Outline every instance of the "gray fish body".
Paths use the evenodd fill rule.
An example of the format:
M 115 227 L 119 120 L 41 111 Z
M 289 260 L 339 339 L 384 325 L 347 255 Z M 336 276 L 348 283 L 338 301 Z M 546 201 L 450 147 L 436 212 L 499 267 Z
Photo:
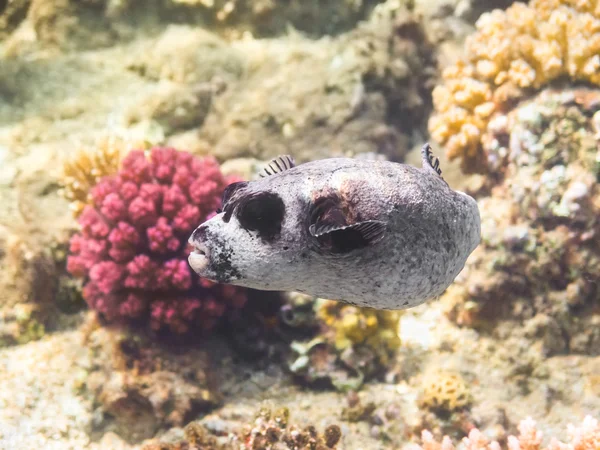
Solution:
M 403 309 L 413 307 L 442 294 L 463 268 L 467 258 L 480 242 L 480 219 L 477 203 L 468 195 L 452 190 L 441 177 L 432 163 L 429 151 L 424 148 L 424 166 L 420 168 L 392 162 L 335 158 L 309 162 L 254 181 L 233 186 L 224 196 L 224 211 L 199 226 L 189 240 L 196 249 L 189 257 L 190 265 L 200 276 L 220 282 L 264 290 L 297 291 L 324 298 L 334 299 L 361 306 L 383 309 Z

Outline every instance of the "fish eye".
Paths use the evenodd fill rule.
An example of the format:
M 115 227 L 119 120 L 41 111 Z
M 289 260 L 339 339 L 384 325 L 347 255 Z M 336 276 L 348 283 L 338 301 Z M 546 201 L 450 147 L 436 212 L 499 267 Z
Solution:
M 238 207 L 236 214 L 241 226 L 245 229 L 252 231 L 257 231 L 261 237 L 266 239 L 271 240 L 280 232 L 285 213 L 285 206 L 283 201 L 279 195 L 269 192 L 264 192 L 249 196 L 241 201 Z

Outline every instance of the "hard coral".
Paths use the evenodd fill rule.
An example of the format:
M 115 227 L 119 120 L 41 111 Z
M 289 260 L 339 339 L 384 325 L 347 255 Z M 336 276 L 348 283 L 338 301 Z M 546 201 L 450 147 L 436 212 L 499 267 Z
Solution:
M 311 425 L 303 428 L 293 424 L 289 424 L 289 410 L 285 408 L 274 411 L 268 408 L 261 408 L 253 422 L 240 428 L 234 432 L 226 439 L 221 439 L 213 435 L 199 423 L 191 423 L 186 427 L 184 440 L 170 444 L 159 442 L 152 442 L 144 446 L 142 450 L 235 450 L 324 450 L 336 448 L 342 436 L 341 430 L 338 425 L 329 425 L 322 434 L 317 432 L 316 428 Z
M 505 110 L 521 98 L 556 80 L 565 79 L 600 85 L 600 2 L 596 0 L 587 1 L 567 0 L 533 0 L 529 5 L 515 3 L 505 11 L 496 10 L 482 15 L 476 25 L 478 31 L 466 41 L 465 59 L 443 71 L 443 84 L 433 90 L 433 99 L 436 112 L 429 121 L 429 128 L 433 138 L 446 146 L 448 155 L 451 159 L 462 158 L 462 167 L 466 172 L 487 170 L 487 156 L 481 144 L 482 135 L 494 113 Z
M 79 217 L 86 205 L 93 203 L 91 190 L 103 177 L 117 173 L 123 155 L 124 143 L 112 138 L 106 138 L 100 142 L 100 145 L 93 151 L 80 151 L 71 159 L 64 163 L 60 182 L 63 187 L 61 194 L 70 202 L 70 207 L 75 217 Z
M 86 206 L 79 219 L 81 232 L 72 237 L 67 268 L 72 275 L 85 279 L 84 296 L 89 306 L 110 322 L 119 319 L 149 320 L 153 329 L 167 328 L 174 333 L 184 333 L 192 326 L 201 330 L 209 329 L 230 308 L 239 308 L 246 300 L 242 290 L 228 286 L 220 286 L 196 276 L 187 264 L 187 239 L 194 228 L 205 219 L 219 206 L 221 193 L 230 180 L 223 177 L 215 160 L 211 158 L 199 159 L 188 153 L 169 148 L 152 148 L 147 157 L 143 151 L 133 151 L 123 160 L 122 168 L 117 175 L 103 178 L 92 190 L 93 205 Z
M 451 412 L 463 409 L 469 406 L 472 400 L 467 384 L 459 373 L 445 371 L 443 372 L 430 374 L 424 381 L 424 385 L 423 394 L 421 400 L 421 405 L 433 411 Z
M 325 300 L 318 306 L 317 315 L 327 326 L 332 327 L 335 333 L 334 342 L 337 349 L 343 350 L 356 345 L 366 345 L 375 351 L 382 365 L 386 365 L 393 354 L 401 345 L 398 330 L 401 311 L 388 311 L 365 308 L 360 308 L 335 301 Z
M 595 450 L 600 448 L 600 426 L 597 420 L 590 416 L 586 416 L 579 427 L 568 425 L 569 443 L 563 443 L 554 438 L 550 442 L 548 446 L 542 447 L 542 433 L 536 427 L 536 422 L 529 418 L 520 422 L 518 436 L 509 436 L 506 448 L 508 450 Z M 498 442 L 489 440 L 482 432 L 475 428 L 470 431 L 469 435 L 462 440 L 463 448 L 467 450 L 502 450 L 503 448 Z M 448 436 L 445 436 L 441 442 L 437 442 L 429 431 L 425 430 L 422 434 L 423 445 L 416 448 L 422 450 L 455 450 L 455 447 Z
M 336 447 L 341 437 L 341 431 L 338 425 L 329 425 L 321 436 L 313 426 L 309 426 L 303 429 L 295 425 L 289 425 L 289 410 L 286 408 L 273 412 L 269 409 L 263 408 L 259 412 L 254 424 L 249 426 L 241 435 L 246 449 L 265 450 L 280 448 L 311 450 L 324 450 Z M 280 442 L 280 447 L 274 446 Z
M 598 330 L 600 291 L 597 284 L 597 275 L 600 271 L 600 249 L 597 238 L 600 228 L 600 190 L 597 182 L 600 177 L 600 135 L 594 118 L 600 103 L 600 90 L 577 89 L 559 91 L 545 90 L 505 115 L 498 115 L 490 125 L 483 140 L 487 153 L 494 156 L 497 166 L 497 176 L 486 189 L 489 195 L 479 199 L 482 222 L 482 243 L 469 260 L 453 286 L 442 297 L 450 318 L 460 325 L 491 329 L 512 326 L 511 338 L 523 337 L 531 344 L 526 347 L 546 356 L 562 353 L 598 354 L 600 350 L 600 334 Z
M 317 326 L 312 339 L 306 342 L 294 341 L 291 347 L 295 355 L 290 365 L 291 371 L 309 383 L 323 383 L 344 391 L 358 389 L 366 379 L 381 373 L 388 366 L 400 344 L 398 332 L 400 311 L 379 311 L 368 308 L 359 308 L 335 301 L 306 297 L 312 302 Z M 287 305 L 293 309 L 285 311 L 293 316 L 302 317 L 307 312 L 304 304 Z M 293 326 L 292 321 L 287 324 Z M 300 322 L 306 322 L 305 318 Z M 291 312 L 295 310 L 300 313 Z

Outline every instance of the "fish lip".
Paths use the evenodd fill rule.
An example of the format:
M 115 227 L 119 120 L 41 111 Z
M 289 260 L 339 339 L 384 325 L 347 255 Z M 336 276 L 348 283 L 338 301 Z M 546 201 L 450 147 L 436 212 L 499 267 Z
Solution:
M 188 257 L 188 261 L 193 270 L 197 273 L 200 274 L 205 271 L 209 264 L 209 255 L 210 253 L 208 247 L 202 243 L 194 242 L 190 239 L 190 244 L 195 248 Z

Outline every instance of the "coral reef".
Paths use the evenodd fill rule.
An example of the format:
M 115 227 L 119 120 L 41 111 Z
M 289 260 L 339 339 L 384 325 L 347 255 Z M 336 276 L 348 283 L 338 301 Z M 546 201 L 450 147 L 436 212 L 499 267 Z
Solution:
M 36 309 L 34 305 L 30 304 L 24 304 L 22 305 L 17 305 L 12 309 L 8 311 L 0 311 L 0 347 L 17 344 L 23 344 L 33 340 L 37 340 L 44 336 L 45 332 L 45 325 L 35 318 Z
M 598 159 L 600 152 L 600 137 L 597 119 L 600 90 L 577 89 L 558 91 L 547 90 L 505 115 L 498 116 L 491 122 L 483 140 L 487 153 L 495 156 L 497 170 L 496 177 L 489 176 L 481 187 L 479 204 L 482 217 L 482 243 L 469 260 L 465 269 L 442 298 L 450 318 L 459 324 L 495 332 L 500 335 L 524 338 L 543 355 L 574 353 L 597 355 L 600 348 L 600 336 L 598 332 L 600 296 L 596 274 L 600 272 L 600 250 L 596 238 L 600 232 L 600 200 Z
M 435 411 L 440 411 L 448 413 L 464 409 L 470 405 L 472 401 L 468 386 L 465 381 L 459 373 L 455 372 L 442 371 L 428 374 L 423 381 L 423 388 L 422 397 L 420 403 L 422 407 Z
M 393 441 L 393 436 L 403 432 L 403 425 L 399 417 L 399 410 L 398 405 L 392 402 L 384 406 L 379 406 L 373 401 L 365 401 L 358 393 L 351 391 L 346 397 L 347 404 L 342 410 L 341 415 L 341 419 L 350 423 L 363 422 L 368 423 L 370 427 L 369 434 L 374 438 L 383 441 Z
M 330 300 L 323 300 L 318 303 L 317 310 L 317 317 L 322 320 L 325 325 L 333 330 L 334 334 L 333 341 L 337 350 L 343 351 L 354 346 L 364 345 L 368 347 L 375 353 L 378 360 L 382 365 L 387 365 L 394 353 L 400 346 L 401 342 L 398 334 L 401 311 L 378 310 L 367 308 L 361 308 Z
M 94 433 L 114 431 L 131 443 L 152 437 L 160 428 L 184 425 L 197 414 L 215 407 L 221 401 L 208 355 L 202 350 L 174 345 L 157 345 L 155 341 L 146 336 L 103 328 L 93 320 L 84 324 L 87 329 L 85 338 L 92 362 L 82 375 L 80 389 L 91 394 L 99 417 L 94 424 Z
M 92 190 L 93 206 L 87 205 L 78 220 L 82 230 L 71 238 L 67 268 L 70 273 L 86 280 L 82 293 L 90 307 L 108 321 L 131 320 L 150 323 L 153 330 L 167 329 L 175 333 L 184 333 L 192 329 L 199 331 L 210 329 L 227 310 L 241 307 L 245 301 L 245 291 L 231 286 L 221 286 L 199 278 L 190 269 L 187 262 L 187 239 L 194 228 L 211 214 L 219 206 L 221 192 L 229 181 L 220 174 L 218 163 L 212 158 L 199 159 L 186 152 L 179 152 L 171 148 L 152 148 L 147 158 L 143 151 L 133 151 L 123 160 L 121 169 L 117 175 L 103 178 Z
M 461 448 L 468 450 L 500 450 L 504 448 L 510 450 L 594 450 L 600 447 L 600 427 L 597 420 L 590 416 L 586 416 L 580 426 L 568 425 L 569 442 L 564 443 L 553 437 L 547 446 L 542 446 L 543 434 L 536 427 L 536 422 L 530 418 L 523 420 L 519 425 L 519 436 L 509 436 L 505 447 L 501 446 L 497 441 L 491 441 L 476 428 L 471 430 L 468 435 L 463 439 Z M 416 450 L 454 450 L 455 448 L 449 437 L 445 436 L 441 442 L 436 441 L 431 433 L 425 430 L 422 434 L 423 446 L 415 446 L 410 448 Z
M 489 156 L 482 144 L 482 136 L 495 113 L 501 114 L 520 100 L 552 82 L 566 79 L 571 82 L 582 82 L 600 86 L 600 6 L 596 0 L 586 2 L 570 0 L 534 0 L 528 5 L 516 2 L 504 12 L 499 10 L 483 14 L 477 22 L 477 32 L 468 38 L 465 48 L 465 58 L 443 71 L 443 83 L 433 90 L 435 113 L 429 120 L 429 129 L 434 139 L 445 145 L 449 159 L 461 158 L 461 167 L 468 172 L 489 170 Z
M 151 80 L 169 81 L 179 84 L 202 85 L 216 79 L 226 82 L 234 81 L 244 74 L 246 67 L 244 55 L 238 50 L 230 45 L 224 40 L 206 30 L 178 25 L 169 25 L 159 37 L 153 39 L 132 56 L 127 68 Z M 175 46 L 178 50 L 177 55 L 172 53 Z M 146 54 L 151 48 L 153 53 Z
M 247 449 L 261 449 L 268 450 L 278 443 L 286 444 L 284 448 L 292 449 L 323 450 L 330 448 L 335 448 L 341 437 L 341 431 L 338 425 L 329 425 L 324 431 L 323 435 L 319 434 L 314 426 L 309 426 L 304 429 L 289 423 L 289 411 L 286 407 L 278 411 L 272 411 L 267 408 L 261 408 L 253 425 L 248 426 L 243 433 L 243 441 Z
M 0 346 L 20 344 L 41 338 L 44 334 L 46 326 L 51 322 L 55 313 L 55 301 L 60 281 L 60 266 L 53 260 L 51 252 L 34 245 L 15 235 L 3 235 L 4 230 L 0 227 L 0 284 L 2 291 L 0 298 Z
M 312 35 L 335 34 L 347 29 L 365 16 L 379 0 L 334 0 L 325 4 L 294 1 L 284 2 L 269 0 L 250 1 L 242 0 L 166 0 L 166 5 L 170 3 L 189 14 L 202 16 L 208 28 L 221 29 L 224 34 L 231 38 L 241 37 L 245 34 L 251 34 L 260 37 L 283 33 L 289 24 L 298 30 Z
M 401 343 L 398 334 L 400 311 L 380 311 L 367 308 L 360 308 L 331 300 L 317 299 L 313 306 L 319 326 L 318 331 L 309 341 L 294 341 L 291 346 L 293 353 L 292 361 L 289 366 L 291 371 L 306 382 L 331 384 L 339 390 L 354 390 L 359 388 L 365 380 L 380 374 L 388 366 Z M 296 303 L 295 308 L 303 309 L 305 303 Z
M 248 35 L 264 37 L 285 33 L 290 25 L 296 29 L 317 36 L 328 34 L 337 34 L 352 27 L 369 13 L 380 0 L 335 0 L 326 4 L 294 1 L 290 2 L 234 0 L 90 0 L 82 2 L 71 0 L 9 0 L 5 8 L 0 8 L 0 37 L 14 37 L 23 41 L 32 39 L 41 43 L 43 47 L 56 46 L 67 49 L 96 47 L 111 43 L 115 38 L 131 36 L 133 25 L 148 22 L 156 22 L 156 16 L 160 17 L 162 24 L 175 23 L 199 24 L 230 39 L 238 39 Z M 32 32 L 28 39 L 24 36 L 29 28 Z
M 70 203 L 70 207 L 75 217 L 79 217 L 86 205 L 93 205 L 92 189 L 104 176 L 117 174 L 121 160 L 125 154 L 124 143 L 115 138 L 107 137 L 100 141 L 99 145 L 92 151 L 81 150 L 73 157 L 66 161 L 63 166 L 63 171 L 60 178 L 60 182 L 63 187 L 61 193 Z M 137 146 L 132 146 L 132 148 L 144 148 Z
M 183 440 L 178 440 L 175 442 L 164 442 L 166 441 L 151 442 L 143 445 L 142 450 L 238 450 L 235 445 L 228 442 L 222 442 L 199 423 L 193 422 L 185 426 Z
M 157 442 L 153 442 L 144 446 L 142 450 L 192 450 L 196 449 L 217 450 L 272 450 L 276 449 L 303 450 L 318 450 L 335 449 L 342 436 L 341 428 L 336 425 L 329 425 L 322 434 L 318 433 L 315 427 L 311 425 L 303 428 L 289 422 L 290 411 L 286 408 L 275 411 L 263 406 L 258 413 L 253 423 L 245 426 L 228 436 L 227 440 L 220 440 L 213 436 L 201 425 L 197 423 L 191 423 L 186 427 L 184 440 L 173 444 Z
M 299 161 L 342 155 L 379 152 L 399 161 L 412 145 L 411 140 L 416 130 L 425 131 L 425 118 L 430 108 L 430 82 L 434 76 L 432 47 L 418 18 L 397 1 L 389 0 L 375 8 L 369 19 L 352 31 L 333 38 L 322 38 L 316 41 L 293 35 L 274 41 L 247 40 L 236 43 L 232 46 L 246 55 L 247 74 L 241 82 L 227 87 L 213 102 L 213 107 L 200 131 L 200 137 L 210 143 L 215 155 L 222 160 L 238 157 L 251 157 L 267 160 L 279 154 L 291 154 Z

